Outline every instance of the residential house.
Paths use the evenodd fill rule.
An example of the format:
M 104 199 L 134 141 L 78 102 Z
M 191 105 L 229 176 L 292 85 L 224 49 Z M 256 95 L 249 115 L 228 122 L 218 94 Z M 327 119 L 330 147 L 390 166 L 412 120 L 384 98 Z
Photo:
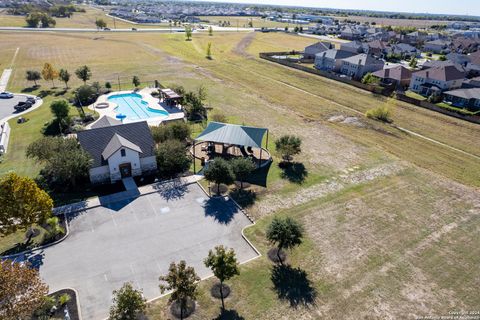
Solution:
M 470 61 L 466 64 L 465 69 L 469 74 L 471 76 L 479 76 L 480 74 L 480 51 L 475 51 L 477 52 L 472 53 L 468 56 Z
M 477 77 L 473 78 L 464 80 L 462 84 L 462 88 L 480 88 L 480 77 Z
M 432 52 L 438 54 L 445 54 L 450 52 L 450 47 L 451 43 L 450 41 L 442 40 L 435 40 L 426 42 L 425 43 L 423 47 L 426 52 Z
M 461 87 L 465 77 L 465 74 L 459 70 L 453 65 L 445 65 L 447 66 L 433 67 L 413 73 L 409 89 L 414 92 L 421 94 L 425 96 L 429 96 L 434 93 L 440 93 L 446 91 L 457 89 Z
M 398 87 L 402 87 L 404 88 L 409 86 L 412 76 L 412 71 L 400 65 L 401 66 L 397 66 L 390 68 L 386 68 L 372 73 L 372 75 L 380 79 L 381 79 L 382 84 L 393 84 Z
M 340 50 L 347 51 L 351 52 L 355 54 L 362 53 L 368 53 L 368 45 L 365 43 L 356 40 L 354 41 L 349 42 L 345 43 L 342 43 L 340 47 Z
M 418 31 L 414 31 L 416 32 L 412 32 L 400 37 L 400 38 L 403 43 L 407 43 L 412 45 L 416 45 L 425 41 L 426 41 L 428 35 L 426 32 Z
M 350 40 L 358 40 L 362 38 L 362 35 L 360 31 L 350 26 L 346 26 L 345 28 L 341 30 L 340 37 L 340 38 Z
M 467 55 L 454 52 L 453 52 L 446 55 L 447 60 L 453 62 L 451 63 L 457 64 L 463 67 L 465 67 L 470 61 L 470 57 Z
M 480 47 L 480 42 L 478 39 L 472 38 L 462 37 L 458 37 L 453 39 L 451 44 L 451 48 L 453 52 L 461 53 L 465 54 L 470 53 L 477 51 Z
M 366 73 L 378 71 L 383 69 L 384 65 L 383 61 L 377 59 L 371 55 L 367 54 L 359 54 L 354 56 L 342 59 L 341 62 L 340 73 L 346 75 L 355 79 L 359 79 L 363 77 Z
M 306 47 L 304 51 L 304 59 L 315 59 L 316 54 L 335 48 L 333 44 L 329 42 L 318 42 L 316 43 Z
M 466 71 L 464 67 L 461 65 L 449 60 L 444 61 L 436 60 L 426 60 L 421 66 L 422 69 L 425 69 L 438 67 L 453 66 L 456 68 L 465 75 L 466 75 Z
M 318 54 L 317 54 L 315 58 L 315 68 L 325 71 L 339 72 L 342 63 L 342 59 L 350 57 L 356 54 L 351 52 L 342 50 L 331 49 Z
M 368 49 L 367 53 L 372 54 L 378 57 L 383 57 L 387 52 L 388 45 L 386 42 L 379 40 L 375 40 L 373 41 L 367 43 Z
M 157 165 L 154 150 L 155 145 L 148 125 L 146 121 L 123 124 L 114 119 L 104 116 L 93 125 L 91 129 L 81 131 L 77 133 L 77 139 L 84 150 L 89 153 L 93 160 L 89 173 L 91 182 L 95 184 L 104 183 L 112 183 L 127 177 L 131 177 L 145 175 L 150 175 L 155 173 L 157 169 Z
M 450 103 L 454 106 L 468 109 L 474 111 L 480 111 L 480 88 L 471 88 L 467 89 L 458 89 L 444 92 L 444 100 Z
M 385 49 L 387 54 L 391 53 L 392 54 L 399 55 L 405 58 L 417 57 L 421 55 L 420 54 L 419 50 L 415 47 L 409 44 L 405 43 L 396 43 L 398 44 L 393 44 L 389 46 Z

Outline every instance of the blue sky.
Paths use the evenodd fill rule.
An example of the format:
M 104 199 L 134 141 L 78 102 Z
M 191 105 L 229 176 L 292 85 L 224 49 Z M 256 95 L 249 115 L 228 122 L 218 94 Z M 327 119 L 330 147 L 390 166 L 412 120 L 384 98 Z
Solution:
M 219 2 L 246 3 L 257 3 L 281 5 L 290 5 L 329 8 L 356 9 L 360 9 L 384 11 L 433 13 L 454 14 L 469 15 L 480 16 L 480 0 L 212 0 Z

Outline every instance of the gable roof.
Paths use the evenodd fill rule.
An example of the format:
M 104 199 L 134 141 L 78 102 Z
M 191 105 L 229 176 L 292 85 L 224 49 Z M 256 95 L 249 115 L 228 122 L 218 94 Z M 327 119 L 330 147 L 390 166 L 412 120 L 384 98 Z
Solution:
M 342 60 L 349 63 L 359 65 L 357 64 L 364 65 L 379 64 L 383 65 L 384 63 L 385 62 L 376 59 L 370 55 L 366 54 L 359 54 L 354 56 L 343 59 Z
M 427 60 L 422 66 L 423 69 L 430 68 L 440 67 L 453 66 L 458 70 L 461 72 L 464 72 L 464 68 L 460 65 L 448 60 L 444 61 L 434 60 Z
M 317 54 L 316 53 L 316 57 L 326 58 L 333 59 L 341 59 L 353 56 L 356 54 L 349 51 L 341 50 L 331 49 Z
M 325 42 L 321 41 L 314 44 L 310 45 L 305 48 L 305 52 L 307 53 L 316 52 L 322 52 L 331 49 L 335 48 L 334 47 L 331 42 Z
M 104 116 L 102 117 L 91 125 L 91 127 L 92 129 L 110 126 L 117 125 L 122 123 L 121 121 L 107 116 Z
M 260 128 L 214 122 L 210 122 L 207 127 L 195 140 L 200 141 L 205 141 L 229 144 L 253 147 L 261 148 L 263 137 L 268 130 L 265 128 Z
M 92 167 L 98 167 L 104 165 L 106 160 L 103 156 L 104 151 L 105 151 L 115 135 L 117 134 L 129 142 L 125 142 L 122 138 L 118 142 L 128 145 L 132 149 L 134 144 L 136 146 L 142 151 L 139 155 L 140 158 L 154 156 L 154 142 L 148 125 L 146 121 L 142 122 L 137 122 L 104 127 L 97 128 L 81 131 L 77 133 L 77 138 L 83 149 L 89 153 L 93 160 Z
M 445 94 L 454 96 L 469 100 L 472 99 L 480 99 L 480 88 L 470 88 L 466 89 L 460 89 L 448 91 L 443 94 Z
M 393 79 L 399 81 L 410 79 L 412 75 L 412 71 L 402 66 L 396 66 L 396 67 L 380 70 L 373 73 L 371 74 L 379 78 L 386 79 Z
M 455 80 L 464 79 L 465 74 L 457 69 L 454 65 L 445 65 L 447 66 L 435 67 L 430 68 L 414 73 L 417 76 L 436 80 L 445 81 L 450 81 Z
M 120 149 L 123 148 L 127 148 L 131 150 L 135 151 L 139 153 L 143 153 L 140 147 L 116 133 L 115 133 L 103 151 L 102 154 L 103 159 L 108 159 L 116 152 Z

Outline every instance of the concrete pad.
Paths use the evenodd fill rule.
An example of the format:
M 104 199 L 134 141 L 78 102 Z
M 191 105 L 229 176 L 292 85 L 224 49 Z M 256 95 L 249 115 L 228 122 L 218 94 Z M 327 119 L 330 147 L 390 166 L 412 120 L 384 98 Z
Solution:
M 142 289 L 147 299 L 152 299 L 160 295 L 158 276 L 168 273 L 169 263 L 184 260 L 194 267 L 199 276 L 203 278 L 211 275 L 210 271 L 202 264 L 210 249 L 218 245 L 224 245 L 235 249 L 239 262 L 244 262 L 257 256 L 256 252 L 241 235 L 241 230 L 252 223 L 230 200 L 208 198 L 196 183 L 186 186 L 176 186 L 176 192 L 160 191 L 152 194 L 141 196 L 133 200 L 113 203 L 106 207 L 98 207 L 69 216 L 70 235 L 65 241 L 45 249 L 34 257 L 27 257 L 35 260 L 42 277 L 53 291 L 72 286 L 78 291 L 83 319 L 101 319 L 107 317 L 113 290 L 119 288 L 126 282 L 132 282 L 138 288 Z

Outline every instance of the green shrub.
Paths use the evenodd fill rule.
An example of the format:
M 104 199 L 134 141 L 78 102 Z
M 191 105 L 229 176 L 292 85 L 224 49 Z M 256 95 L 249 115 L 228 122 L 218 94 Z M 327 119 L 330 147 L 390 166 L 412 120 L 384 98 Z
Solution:
M 187 153 L 185 148 L 185 144 L 179 141 L 174 139 L 170 139 L 165 141 L 159 145 L 156 151 L 156 156 L 159 175 L 162 177 L 167 178 L 175 177 L 175 176 L 188 170 L 192 161 L 191 157 Z
M 71 299 L 71 296 L 69 294 L 65 293 L 61 295 L 58 299 L 59 304 L 63 306 L 64 305 L 68 303 Z
M 374 108 L 367 110 L 366 114 L 365 114 L 368 118 L 378 120 L 383 122 L 390 123 L 394 121 L 391 118 L 391 112 L 389 108 L 387 107 L 376 107 L 378 108 Z
M 154 127 L 150 127 L 151 131 L 154 141 L 158 144 L 172 139 L 177 140 L 183 142 L 190 138 L 191 132 L 189 125 L 187 123 L 178 121 L 176 122 L 172 122 L 165 125 L 161 125 Z

